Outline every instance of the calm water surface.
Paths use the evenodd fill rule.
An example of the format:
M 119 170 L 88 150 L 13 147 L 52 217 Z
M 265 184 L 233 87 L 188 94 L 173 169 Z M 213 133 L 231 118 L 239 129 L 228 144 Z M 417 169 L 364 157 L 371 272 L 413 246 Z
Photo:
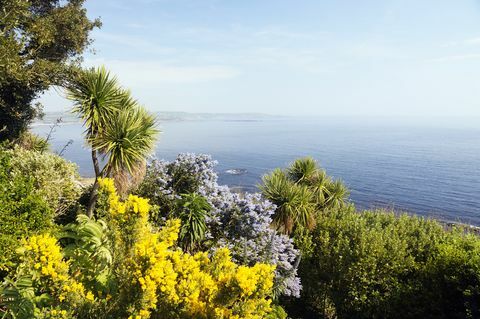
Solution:
M 330 175 L 343 180 L 350 189 L 352 201 L 360 208 L 386 207 L 452 221 L 459 221 L 480 225 L 480 129 L 450 129 L 409 125 L 372 124 L 353 121 L 334 122 L 315 119 L 274 119 L 247 121 L 206 120 L 192 121 L 168 121 L 161 124 L 162 133 L 156 151 L 156 157 L 171 160 L 180 152 L 210 153 L 219 163 L 217 167 L 220 177 L 220 183 L 255 191 L 262 175 L 277 167 L 283 167 L 298 157 L 310 155 L 317 159 Z M 75 142 L 64 152 L 64 157 L 78 164 L 82 175 L 91 176 L 93 172 L 88 151 L 84 146 L 82 138 L 82 127 L 78 124 L 65 124 L 56 129 L 52 143 L 54 150 L 59 151 L 70 138 Z M 45 137 L 50 127 L 39 125 L 32 129 Z M 236 170 L 239 174 L 231 174 Z

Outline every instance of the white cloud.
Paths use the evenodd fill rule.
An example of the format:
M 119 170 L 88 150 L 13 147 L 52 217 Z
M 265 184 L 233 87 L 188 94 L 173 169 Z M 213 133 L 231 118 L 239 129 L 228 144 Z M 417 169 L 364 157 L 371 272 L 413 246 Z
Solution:
M 432 59 L 429 61 L 436 62 L 443 62 L 456 61 L 469 60 L 473 60 L 480 59 L 480 53 L 474 53 L 470 54 L 456 55 L 446 56 Z
M 473 45 L 480 44 L 480 37 L 475 37 L 477 38 L 471 38 L 464 41 L 466 42 L 464 43 Z
M 479 45 L 480 43 L 480 37 L 473 37 L 471 38 L 465 39 L 458 41 L 451 41 L 446 43 L 441 46 L 443 47 L 453 47 L 466 46 L 470 46 Z
M 128 87 L 155 88 L 158 84 L 173 83 L 192 83 L 231 79 L 238 76 L 241 72 L 236 68 L 220 65 L 186 66 L 179 66 L 163 64 L 156 61 L 138 61 L 116 60 L 89 60 L 84 62 L 86 66 L 93 66 L 106 65 L 110 71 L 116 75 L 121 83 Z
M 379 43 L 369 42 L 365 42 L 358 45 L 354 45 L 344 50 L 349 53 L 355 57 L 364 58 L 371 58 L 378 59 L 376 58 L 385 59 L 406 59 L 410 57 L 402 48 L 394 46 L 387 45 Z
M 109 42 L 117 45 L 119 51 L 121 51 L 123 47 L 127 47 L 132 48 L 139 51 L 160 54 L 172 54 L 176 52 L 176 49 L 169 47 L 162 46 L 157 44 L 151 40 L 147 40 L 141 37 L 135 36 L 130 36 L 122 34 L 114 34 L 101 31 L 95 34 L 95 38 L 98 44 L 102 44 L 102 42 Z
M 329 32 L 301 32 L 289 30 L 285 28 L 281 27 L 276 27 L 270 26 L 272 27 L 266 27 L 262 29 L 256 30 L 252 30 L 250 31 L 253 36 L 261 38 L 270 39 L 281 38 L 281 39 L 304 40 L 313 40 L 329 34 Z

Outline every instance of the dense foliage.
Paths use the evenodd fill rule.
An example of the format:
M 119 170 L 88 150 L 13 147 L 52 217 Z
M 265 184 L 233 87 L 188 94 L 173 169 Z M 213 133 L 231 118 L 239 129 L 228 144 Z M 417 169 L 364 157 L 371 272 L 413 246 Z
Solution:
M 12 150 L 7 151 L 11 156 L 11 172 L 12 176 L 30 176 L 33 180 L 33 185 L 37 192 L 49 205 L 54 211 L 56 215 L 61 215 L 70 207 L 76 205 L 76 201 L 80 195 L 82 189 L 79 180 L 79 175 L 77 171 L 77 165 L 67 161 L 61 157 L 52 153 L 26 150 L 20 147 L 17 147 Z
M 19 238 L 27 235 L 45 231 L 53 227 L 53 210 L 49 205 L 45 198 L 40 194 L 35 186 L 36 181 L 34 177 L 29 174 L 16 174 L 17 169 L 13 166 L 13 162 L 18 160 L 13 152 L 5 151 L 0 148 L 0 253 L 0 281 L 14 264 L 15 250 L 18 246 Z
M 48 151 L 50 146 L 46 138 L 44 138 L 40 136 L 29 131 L 24 131 L 20 136 L 15 142 L 15 145 L 23 149 L 37 151 L 42 153 Z
M 295 231 L 310 230 L 314 228 L 317 215 L 326 211 L 340 208 L 345 205 L 348 195 L 348 191 L 341 181 L 335 180 L 328 176 L 324 170 L 319 167 L 317 163 L 313 158 L 308 157 L 295 160 L 287 169 L 276 169 L 270 174 L 263 177 L 263 183 L 260 187 L 263 195 L 277 206 L 273 219 L 273 225 L 280 231 L 286 234 L 290 234 Z
M 27 129 L 29 124 L 41 111 L 41 107 L 33 102 L 37 97 L 52 85 L 60 85 L 69 79 L 69 75 L 73 72 L 72 66 L 91 41 L 89 34 L 92 29 L 101 25 L 98 20 L 92 21 L 88 19 L 82 0 L 37 0 L 33 1 L 19 0 L 0 0 L 0 140 L 16 138 Z
M 30 237 L 23 241 L 23 247 L 19 252 L 20 263 L 16 271 L 5 283 L 1 291 L 3 302 L 7 306 L 6 318 L 194 318 L 282 318 L 282 312 L 270 306 L 275 266 L 260 263 L 250 266 L 239 266 L 232 261 L 228 249 L 220 249 L 210 256 L 202 251 L 192 256 L 174 247 L 181 226 L 179 220 L 169 220 L 159 232 L 154 231 L 147 221 L 149 208 L 148 200 L 131 195 L 123 202 L 117 194 L 112 180 L 101 179 L 100 200 L 97 215 L 103 215 L 102 219 L 94 220 L 81 215 L 77 224 L 70 226 L 64 238 L 67 242 L 67 248 L 62 248 L 56 238 L 49 234 Z M 95 249 L 89 243 L 95 243 Z
M 313 248 L 311 254 L 303 257 L 300 267 L 300 273 L 303 284 L 302 299 L 289 304 L 289 315 L 300 318 L 476 318 L 480 316 L 480 240 L 477 236 L 460 231 L 446 231 L 438 222 L 405 215 L 399 216 L 382 211 L 357 213 L 352 206 L 317 216 L 317 225 L 313 233 Z
M 286 236 L 280 234 L 270 227 L 272 221 L 271 217 L 275 211 L 275 206 L 265 200 L 258 194 L 237 194 L 230 191 L 228 187 L 217 185 L 217 175 L 214 170 L 215 163 L 209 155 L 181 154 L 173 162 L 155 161 L 148 167 L 146 177 L 137 192 L 144 197 L 150 198 L 151 202 L 157 206 L 152 214 L 151 218 L 155 224 L 161 225 L 164 219 L 176 212 L 184 194 L 196 194 L 204 197 L 212 208 L 205 220 L 207 228 L 205 239 L 201 244 L 204 250 L 214 251 L 220 247 L 228 247 L 232 253 L 234 260 L 243 264 L 249 265 L 259 262 L 266 262 L 276 265 L 276 272 L 275 289 L 276 295 L 286 295 L 299 296 L 301 287 L 299 278 L 296 274 L 295 263 L 298 257 L 298 252 L 293 246 L 292 240 Z
M 99 318 L 158 319 L 282 319 L 291 318 L 305 319 L 314 318 L 480 318 L 480 238 L 462 226 L 448 228 L 436 221 L 384 211 L 357 211 L 348 200 L 348 191 L 341 181 L 332 179 L 311 157 L 298 159 L 285 169 L 277 169 L 263 177 L 259 193 L 239 193 L 218 184 L 214 161 L 207 155 L 181 154 L 172 162 L 154 161 L 146 167 L 146 158 L 153 150 L 158 132 L 155 119 L 104 67 L 82 70 L 79 66 L 80 56 L 90 43 L 89 33 L 101 23 L 88 19 L 83 0 L 0 0 L 0 317 L 7 319 Z M 90 150 L 96 179 L 91 187 L 82 190 L 75 165 L 48 151 L 48 141 L 27 131 L 28 126 L 43 108 L 33 102 L 52 85 L 63 86 L 74 105 L 73 112 L 84 122 L 86 142 Z
M 213 161 L 206 155 L 180 154 L 173 162 L 155 161 L 148 167 L 145 179 L 136 192 L 147 198 L 118 194 L 112 179 L 99 179 L 100 192 L 93 216 L 78 215 L 75 222 L 64 227 L 55 225 L 55 217 L 67 203 L 78 203 L 75 166 L 50 153 L 25 150 L 18 148 L 0 151 L 0 223 L 1 276 L 5 278 L 1 288 L 0 309 L 9 318 L 287 318 L 284 307 L 291 318 L 474 318 L 480 317 L 480 239 L 463 228 L 447 229 L 436 221 L 379 211 L 359 212 L 343 199 L 329 206 L 315 204 L 313 227 L 308 229 L 299 223 L 291 235 L 302 252 L 301 260 L 291 238 L 277 232 L 273 217 L 279 208 L 258 194 L 234 193 L 227 187 L 218 185 Z M 290 168 L 282 172 L 290 181 L 284 187 L 294 186 L 294 170 Z M 299 171 L 306 171 L 305 166 L 318 168 L 302 161 Z M 305 185 L 307 178 L 296 177 L 298 185 Z

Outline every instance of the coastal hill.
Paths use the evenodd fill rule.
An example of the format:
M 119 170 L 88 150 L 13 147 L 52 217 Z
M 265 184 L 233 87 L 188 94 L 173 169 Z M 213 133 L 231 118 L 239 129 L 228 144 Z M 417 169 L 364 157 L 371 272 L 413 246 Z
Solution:
M 159 122 L 166 121 L 192 121 L 207 120 L 230 121 L 255 121 L 267 119 L 277 119 L 288 118 L 285 116 L 260 113 L 199 113 L 177 112 L 165 112 L 163 111 L 154 113 Z M 49 124 L 54 123 L 57 119 L 61 118 L 63 123 L 77 123 L 79 122 L 78 118 L 72 113 L 67 111 L 65 112 L 60 112 L 45 112 L 43 118 L 36 120 L 34 124 Z

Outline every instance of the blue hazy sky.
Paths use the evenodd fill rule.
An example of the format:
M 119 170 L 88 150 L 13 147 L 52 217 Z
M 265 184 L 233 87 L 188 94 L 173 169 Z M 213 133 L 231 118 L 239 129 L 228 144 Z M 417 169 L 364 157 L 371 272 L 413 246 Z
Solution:
M 89 17 L 100 17 L 104 26 L 93 33 L 95 54 L 85 54 L 85 66 L 106 65 L 142 104 L 152 110 L 198 112 L 258 112 L 280 114 L 411 116 L 455 116 L 480 117 L 480 1 L 454 0 L 329 0 L 136 0 L 86 0 Z M 47 111 L 66 109 L 68 103 L 51 91 L 43 99 Z

